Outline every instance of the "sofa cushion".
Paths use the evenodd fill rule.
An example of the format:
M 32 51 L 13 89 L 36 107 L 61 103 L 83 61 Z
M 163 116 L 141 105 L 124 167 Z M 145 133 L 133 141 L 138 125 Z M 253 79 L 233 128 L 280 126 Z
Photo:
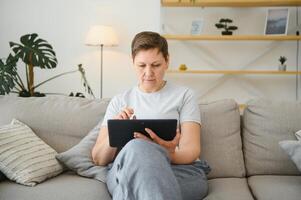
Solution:
M 9 123 L 14 118 L 18 119 L 31 127 L 34 132 L 44 141 L 58 152 L 65 151 L 79 142 L 98 122 L 102 120 L 104 114 L 108 103 L 107 101 L 91 100 L 83 98 L 63 96 L 56 96 L 36 97 L 24 98 L 12 96 L 0 96 L 0 108 L 1 112 L 0 121 L 0 126 Z
M 252 176 L 248 178 L 248 182 L 251 189 L 255 198 L 261 200 L 261 199 L 282 200 L 300 200 L 301 194 L 301 176 L 287 176 L 267 175 L 258 175 L 256 176 Z
M 289 175 L 296 175 L 300 173 L 289 157 L 281 148 L 278 143 L 283 140 L 296 140 L 295 132 L 301 129 L 301 102 L 290 102 L 261 99 L 249 101 L 244 113 L 243 118 L 243 137 L 245 161 L 248 176 L 249 175 L 271 174 L 278 175 L 276 174 Z
M 252 194 L 251 193 L 248 187 L 247 180 L 246 178 L 220 178 L 216 179 L 212 179 L 208 181 L 209 188 L 207 197 L 203 199 L 205 200 L 253 200 Z
M 9 179 L 21 184 L 29 186 L 35 186 L 36 184 L 59 174 L 63 171 L 62 165 L 56 160 L 55 155 L 57 155 L 57 152 L 39 138 L 35 134 L 28 126 L 17 120 L 13 118 L 11 124 L 0 126 L 0 169 Z
M 72 200 L 80 199 L 89 200 L 112 200 L 107 190 L 106 185 L 100 182 L 93 179 L 85 178 L 76 175 L 70 172 L 59 175 L 54 178 L 40 184 L 35 187 L 28 187 L 17 184 L 13 182 L 7 181 L 0 182 L 0 199 L 11 200 L 15 200 L 19 199 L 26 200 Z
M 215 102 L 207 103 L 201 103 L 200 108 L 202 123 L 201 131 L 202 137 L 201 141 L 202 149 L 201 158 L 207 160 L 212 169 L 212 170 L 209 174 L 208 178 L 227 177 L 245 177 L 245 170 L 242 149 L 242 145 L 240 131 L 240 114 L 239 109 L 237 103 L 233 100 L 220 100 Z

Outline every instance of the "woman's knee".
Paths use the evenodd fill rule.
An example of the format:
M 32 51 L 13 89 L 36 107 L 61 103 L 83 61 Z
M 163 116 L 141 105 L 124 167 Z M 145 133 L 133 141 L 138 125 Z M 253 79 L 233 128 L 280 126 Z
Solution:
M 144 148 L 149 145 L 150 145 L 150 142 L 142 139 L 133 139 L 129 141 L 123 148 L 123 149 L 132 150 L 140 150 Z
M 132 167 L 143 167 L 143 166 L 147 167 L 147 166 L 151 167 L 152 165 L 156 165 L 159 163 L 167 164 L 170 163 L 166 150 L 162 147 L 152 142 L 141 139 L 133 139 L 125 145 L 121 151 L 119 153 L 115 160 L 116 161 L 122 165 L 129 165 Z
M 150 141 L 145 140 L 141 139 L 134 139 L 130 141 L 123 147 L 122 151 L 127 153 L 128 154 L 135 154 L 135 156 L 139 156 L 140 155 L 144 157 L 147 156 L 152 156 L 155 154 L 162 154 L 166 157 L 167 153 L 165 149 L 159 145 Z

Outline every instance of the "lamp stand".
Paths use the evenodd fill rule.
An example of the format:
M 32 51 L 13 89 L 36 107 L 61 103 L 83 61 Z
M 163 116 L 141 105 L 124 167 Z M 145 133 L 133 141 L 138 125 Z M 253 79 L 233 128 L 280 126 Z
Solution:
M 100 73 L 100 99 L 104 98 L 103 97 L 103 47 L 104 45 L 102 44 L 100 45 L 101 49 L 101 58 Z

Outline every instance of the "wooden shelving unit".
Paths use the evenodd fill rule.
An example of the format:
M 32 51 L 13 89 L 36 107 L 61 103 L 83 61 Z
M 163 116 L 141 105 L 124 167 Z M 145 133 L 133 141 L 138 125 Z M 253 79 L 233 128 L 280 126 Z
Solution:
M 239 40 L 243 41 L 252 40 L 265 40 L 276 41 L 274 40 L 281 41 L 292 41 L 301 40 L 301 36 L 289 35 L 278 36 L 266 35 L 234 35 L 230 36 L 218 35 L 181 35 L 169 34 L 165 34 L 164 37 L 169 40 Z
M 161 6 L 164 7 L 283 7 L 297 7 L 301 6 L 301 0 L 193 0 L 161 0 Z M 161 36 L 164 36 L 167 40 L 188 41 L 281 41 L 296 41 L 297 45 L 301 39 L 301 36 L 293 35 L 277 35 L 234 35 L 230 36 L 218 35 L 194 35 L 172 34 L 165 34 Z M 274 70 L 260 70 L 262 69 L 254 70 L 195 70 L 189 69 L 184 71 L 175 69 L 173 70 L 168 70 L 167 73 L 176 74 L 193 74 L 232 75 L 296 75 L 296 99 L 298 99 L 298 78 L 301 73 L 298 69 L 299 69 L 299 64 L 297 59 L 296 67 L 296 71 L 278 71 L 276 65 Z M 296 53 L 296 57 L 298 59 L 299 51 L 297 47 Z M 240 109 L 242 109 L 246 106 L 240 104 Z
M 266 7 L 287 6 L 301 6 L 301 0 L 195 0 L 195 2 L 188 0 L 181 0 L 181 2 L 178 0 L 161 0 L 161 5 L 164 7 Z
M 174 73 L 193 74 L 227 74 L 236 75 L 251 74 L 262 75 L 266 74 L 271 75 L 292 75 L 301 74 L 301 72 L 299 71 L 286 71 L 268 70 L 184 70 L 186 71 L 180 70 L 169 70 L 166 72 L 170 73 Z

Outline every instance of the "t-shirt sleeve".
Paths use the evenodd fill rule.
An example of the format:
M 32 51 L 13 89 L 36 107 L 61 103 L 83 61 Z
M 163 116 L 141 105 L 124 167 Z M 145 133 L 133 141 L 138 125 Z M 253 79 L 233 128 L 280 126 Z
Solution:
M 113 97 L 108 106 L 103 120 L 101 126 L 107 126 L 107 121 L 110 119 L 112 119 L 121 111 L 122 107 L 121 99 L 119 95 L 114 97 Z
M 180 109 L 180 123 L 191 121 L 201 124 L 201 119 L 199 106 L 198 106 L 196 97 L 193 91 L 189 89 L 186 92 L 183 99 L 183 103 Z

